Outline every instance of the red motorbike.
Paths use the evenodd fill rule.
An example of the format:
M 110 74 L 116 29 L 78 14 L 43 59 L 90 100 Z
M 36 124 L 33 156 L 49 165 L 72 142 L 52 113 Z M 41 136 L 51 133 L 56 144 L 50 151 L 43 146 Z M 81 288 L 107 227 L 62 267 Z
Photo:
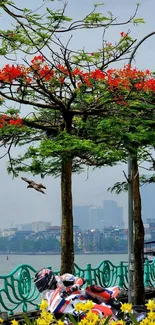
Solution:
M 102 298 L 102 293 L 105 290 L 100 287 L 93 285 L 95 286 L 89 286 L 85 288 L 79 288 L 72 292 L 72 286 L 65 289 L 65 290 L 60 287 L 59 286 L 51 296 L 50 290 L 45 294 L 45 298 L 48 302 L 48 311 L 55 314 L 56 318 L 62 317 L 62 315 L 66 315 L 65 319 L 65 323 L 69 325 L 71 324 L 70 319 L 67 315 L 71 315 L 76 318 L 81 319 L 86 316 L 86 312 L 76 310 L 76 304 L 80 302 L 80 303 L 85 304 L 88 300 L 92 300 L 93 303 L 92 312 L 98 315 L 101 320 L 104 317 L 109 317 L 114 320 L 119 320 L 125 317 L 124 316 L 120 308 L 122 303 L 117 299 L 120 290 L 117 286 L 105 289 L 111 293 L 111 298 L 107 303 L 105 300 L 105 292 L 104 295 L 104 302 Z M 147 313 L 145 307 L 139 306 L 133 306 L 133 313 L 137 321 L 139 322 L 146 317 Z M 132 323 L 128 315 L 126 315 L 126 321 L 128 324 Z M 94 296 L 92 296 L 92 292 L 94 289 Z M 91 290 L 91 296 L 89 295 Z

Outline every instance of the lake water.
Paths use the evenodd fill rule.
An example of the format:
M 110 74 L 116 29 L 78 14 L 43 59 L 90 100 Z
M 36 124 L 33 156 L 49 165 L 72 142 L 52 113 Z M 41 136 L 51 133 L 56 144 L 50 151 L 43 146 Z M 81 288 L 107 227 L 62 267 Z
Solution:
M 0 255 L 0 275 L 3 276 L 10 273 L 11 272 L 18 266 L 22 264 L 27 264 L 31 266 L 35 269 L 38 270 L 44 267 L 48 266 L 52 266 L 53 270 L 59 270 L 60 268 L 60 264 L 61 256 L 59 255 L 8 255 L 8 259 L 6 255 Z M 117 265 L 121 262 L 119 261 L 123 261 L 127 262 L 128 258 L 127 254 L 119 254 L 111 255 L 113 254 L 105 255 L 101 254 L 97 255 L 89 255 L 85 254 L 87 255 L 75 255 L 75 263 L 80 267 L 84 269 L 89 262 L 95 269 L 103 260 L 108 260 L 112 262 L 114 265 Z M 3 292 L 2 295 L 2 299 L 6 305 L 8 307 L 13 309 L 14 305 L 7 299 L 5 294 Z M 0 288 L 4 288 L 4 280 L 0 278 Z M 23 310 L 21 304 L 20 306 L 16 308 L 15 312 L 19 312 Z M 14 302 L 14 295 L 12 295 L 12 291 L 11 290 L 10 294 Z M 29 311 L 30 309 L 31 311 L 32 307 L 30 304 Z M 38 303 L 40 300 L 40 298 L 38 298 Z M 17 297 L 18 295 L 18 289 L 17 291 Z M 4 310 L 3 306 L 1 310 Z M 15 286 L 16 288 L 16 284 L 15 282 Z M 18 273 L 17 271 L 16 276 Z
M 59 270 L 60 268 L 60 264 L 61 256 L 59 255 L 8 255 L 8 261 L 7 259 L 7 255 L 0 255 L 0 275 L 4 275 L 9 273 L 15 269 L 18 265 L 23 264 L 28 264 L 35 268 L 37 270 L 38 270 L 46 266 L 52 266 L 53 271 L 54 270 Z M 121 262 L 119 261 L 123 261 L 127 262 L 128 258 L 127 254 L 113 254 L 105 255 L 103 254 L 89 255 L 85 254 L 87 255 L 75 255 L 75 262 L 79 267 L 84 268 L 86 267 L 86 264 L 90 263 L 93 267 L 97 267 L 103 260 L 107 260 L 111 261 L 114 265 L 117 265 Z

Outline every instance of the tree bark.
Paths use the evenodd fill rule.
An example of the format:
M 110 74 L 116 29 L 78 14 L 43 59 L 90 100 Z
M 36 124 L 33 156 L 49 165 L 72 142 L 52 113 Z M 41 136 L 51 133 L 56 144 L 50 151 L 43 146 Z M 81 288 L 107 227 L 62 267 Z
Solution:
M 134 232 L 135 230 L 134 239 L 134 268 L 135 266 L 134 275 L 134 303 L 137 304 L 145 304 L 145 299 L 144 280 L 144 276 L 143 278 L 144 272 L 144 227 L 141 214 L 141 197 L 140 193 L 139 174 L 138 165 L 137 161 L 137 157 L 136 156 L 133 160 L 133 190 L 134 212 L 133 216 L 134 220 Z
M 70 157 L 66 157 L 62 159 L 61 181 L 61 191 L 62 213 L 62 221 L 61 242 L 61 267 L 60 274 L 69 273 L 73 274 L 74 270 L 74 252 L 73 231 L 73 223 L 72 202 L 72 160 Z

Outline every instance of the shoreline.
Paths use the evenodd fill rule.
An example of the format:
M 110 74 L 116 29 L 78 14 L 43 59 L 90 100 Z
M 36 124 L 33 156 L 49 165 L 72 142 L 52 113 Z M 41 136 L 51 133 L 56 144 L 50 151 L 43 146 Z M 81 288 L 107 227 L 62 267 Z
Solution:
M 43 255 L 61 255 L 61 252 L 0 252 L 0 255 L 7 255 L 5 256 L 10 255 L 40 255 L 38 256 Z M 126 252 L 122 251 L 124 252 L 119 251 L 121 252 L 110 251 L 112 252 L 79 252 L 81 253 L 77 252 L 73 253 L 76 255 L 120 255 L 120 254 L 124 255 L 128 254 L 127 250 Z

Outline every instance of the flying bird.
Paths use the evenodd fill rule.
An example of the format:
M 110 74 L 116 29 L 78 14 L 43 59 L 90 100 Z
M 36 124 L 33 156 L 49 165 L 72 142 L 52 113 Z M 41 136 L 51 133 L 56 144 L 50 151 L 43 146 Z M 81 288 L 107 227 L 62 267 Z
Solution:
M 28 183 L 28 184 L 27 188 L 31 188 L 35 189 L 35 190 L 40 192 L 44 194 L 47 194 L 42 190 L 47 188 L 42 184 L 41 183 L 39 184 L 35 183 L 33 180 L 30 180 L 24 177 L 21 177 L 22 180 Z

